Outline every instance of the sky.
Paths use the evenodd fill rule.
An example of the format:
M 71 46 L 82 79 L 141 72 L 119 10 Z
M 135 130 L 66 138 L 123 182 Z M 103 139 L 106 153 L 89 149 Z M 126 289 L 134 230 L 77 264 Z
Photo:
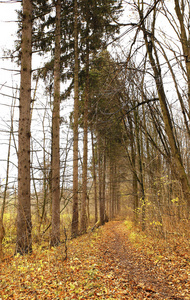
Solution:
M 0 3 L 0 30 L 1 34 L 0 43 L 0 94 L 0 112 L 0 185 L 5 183 L 5 177 L 7 165 L 6 165 L 9 134 L 8 134 L 10 123 L 10 106 L 12 102 L 12 98 L 1 95 L 4 94 L 12 96 L 12 88 L 5 87 L 5 85 L 12 87 L 16 85 L 19 80 L 19 76 L 13 72 L 4 69 L 12 69 L 17 68 L 11 61 L 3 58 L 4 54 L 4 50 L 8 49 L 12 49 L 14 46 L 14 42 L 16 35 L 17 26 L 17 22 L 15 22 L 17 19 L 16 9 L 19 9 L 20 4 L 13 1 L 10 4 L 10 1 L 4 1 L 4 3 Z M 15 175 L 16 171 L 11 162 L 10 167 L 10 173 L 12 172 L 11 176 L 10 181 L 14 180 Z M 17 159 L 15 153 L 12 158 L 15 163 Z M 14 152 L 13 145 L 11 146 L 12 153 Z M 19 112 L 15 110 L 15 114 Z
M 15 75 L 13 71 L 8 71 L 8 69 L 12 69 L 16 68 L 10 60 L 4 59 L 3 60 L 4 54 L 4 50 L 13 49 L 16 36 L 17 26 L 17 21 L 16 23 L 17 18 L 16 9 L 19 9 L 20 4 L 18 3 L 10 3 L 10 1 L 5 1 L 5 3 L 0 3 L 0 30 L 1 34 L 0 43 L 0 92 L 3 93 L 11 95 L 11 89 L 7 90 L 8 89 L 5 89 L 4 85 L 13 85 L 13 81 L 18 81 L 18 75 Z M 0 104 L 5 101 L 1 94 L 0 99 Z M 9 99 L 6 99 L 6 104 L 8 100 Z
M 15 22 L 17 18 L 17 15 L 15 11 L 17 9 L 19 9 L 20 3 L 10 3 L 10 1 L 3 1 L 6 3 L 0 3 L 0 24 L 1 38 L 1 42 L 0 40 L 1 47 L 9 47 L 13 45 L 14 43 L 14 37 L 16 30 L 16 24 Z

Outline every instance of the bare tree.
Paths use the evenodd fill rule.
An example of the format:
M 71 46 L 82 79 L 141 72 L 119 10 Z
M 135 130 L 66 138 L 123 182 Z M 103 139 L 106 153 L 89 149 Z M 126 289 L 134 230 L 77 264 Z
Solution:
M 156 6 L 153 6 L 152 13 L 151 31 L 146 27 L 145 20 L 145 16 L 143 10 L 144 6 L 142 2 L 138 7 L 139 16 L 140 20 L 140 27 L 142 31 L 149 59 L 154 75 L 155 82 L 159 99 L 160 104 L 165 128 L 168 138 L 174 163 L 178 171 L 178 176 L 182 186 L 184 197 L 187 202 L 189 208 L 190 206 L 190 184 L 187 177 L 184 167 L 180 151 L 172 122 L 172 119 L 170 111 L 168 107 L 168 102 L 164 86 L 162 74 L 161 69 L 161 64 L 159 60 L 158 49 L 156 46 L 155 35 L 156 8 Z

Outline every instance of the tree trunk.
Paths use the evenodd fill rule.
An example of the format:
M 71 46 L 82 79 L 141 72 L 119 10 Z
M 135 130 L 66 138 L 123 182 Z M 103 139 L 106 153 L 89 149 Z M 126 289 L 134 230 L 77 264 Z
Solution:
M 92 148 L 92 158 L 93 172 L 93 176 L 94 192 L 94 199 L 95 215 L 95 224 L 98 220 L 98 216 L 97 199 L 97 185 L 96 170 L 95 153 L 94 144 L 94 140 L 93 133 L 91 130 L 91 134 Z
M 87 229 L 87 216 L 86 212 L 87 200 L 87 169 L 88 149 L 88 105 L 89 99 L 88 101 L 89 95 L 89 48 L 88 35 L 86 38 L 86 71 L 85 92 L 84 110 L 83 125 L 84 130 L 83 143 L 83 165 L 82 170 L 83 168 L 82 179 L 82 192 L 81 213 L 81 233 L 85 233 Z M 87 28 L 88 26 L 88 21 L 87 23 Z M 88 29 L 87 31 L 87 36 L 88 34 Z
M 2 219 L 0 216 L 0 263 L 3 257 L 3 252 L 2 245 L 3 239 L 5 235 L 5 232 Z
M 131 148 L 131 159 L 132 177 L 132 186 L 133 190 L 132 192 L 133 194 L 134 220 L 137 225 L 138 221 L 138 212 L 139 204 L 138 189 L 138 185 L 136 163 L 136 155 L 137 157 L 135 150 L 135 137 L 133 131 L 133 127 L 131 118 L 129 113 L 128 117 L 129 127 L 130 128 L 129 133 L 129 137 Z
M 31 69 L 32 47 L 32 0 L 23 0 L 23 10 L 22 29 L 21 52 L 21 78 L 20 93 L 19 116 L 19 131 L 18 142 L 19 146 L 18 153 L 18 196 L 17 219 L 17 231 L 16 248 L 16 252 L 21 254 L 28 253 L 32 251 L 32 243 L 31 234 L 32 228 L 31 215 L 30 192 L 30 114 L 31 92 Z
M 78 77 L 79 70 L 78 57 L 78 11 L 77 0 L 74 0 L 74 54 L 75 58 L 74 75 L 74 116 L 73 137 L 73 205 L 72 226 L 72 237 L 76 237 L 78 234 L 78 214 L 79 216 L 78 209 L 78 122 L 79 108 L 78 110 L 79 102 Z
M 145 221 L 145 212 L 146 214 L 145 205 L 145 193 L 144 182 L 143 169 L 143 165 L 142 158 L 143 156 L 141 152 L 142 152 L 140 139 L 139 134 L 139 128 L 138 113 L 138 109 L 134 112 L 135 126 L 136 141 L 137 145 L 138 160 L 139 168 L 139 174 L 141 194 L 141 199 L 142 217 L 142 229 L 144 232 L 146 224 Z
M 109 218 L 112 219 L 113 217 L 113 207 L 112 202 L 113 204 L 112 188 L 112 177 L 113 173 L 112 160 L 110 156 L 109 158 Z
M 57 0 L 56 5 L 56 18 L 55 41 L 55 46 L 54 69 L 54 99 L 53 106 L 52 129 L 52 228 L 50 246 L 57 246 L 60 242 L 60 144 L 59 146 L 60 140 L 59 136 L 60 126 L 60 56 L 61 26 L 60 22 L 61 18 L 61 0 Z
M 181 4 L 182 10 L 181 12 L 179 0 L 174 0 L 175 4 L 175 8 L 176 14 L 180 24 L 180 31 L 181 43 L 185 60 L 186 67 L 187 73 L 187 77 L 188 95 L 189 113 L 189 119 L 190 117 L 190 28 L 188 25 L 188 36 L 186 33 L 186 28 L 184 20 L 186 17 L 183 10 L 184 10 L 184 2 L 182 6 Z M 187 21 L 190 22 L 190 20 Z M 189 1 L 188 4 L 189 6 Z M 189 17 L 190 19 L 190 14 Z
M 104 223 L 104 214 L 103 197 L 103 175 L 102 177 L 103 170 L 102 153 L 102 146 L 100 142 L 100 135 L 101 134 L 97 133 L 98 135 L 97 140 L 98 138 L 98 170 L 99 186 L 99 208 L 100 224 L 103 225 Z
M 9 140 L 8 147 L 7 160 L 6 177 L 5 182 L 5 186 L 3 196 L 3 201 L 2 205 L 0 219 L 1 217 L 3 222 L 3 217 L 6 205 L 7 191 L 8 190 L 9 176 L 10 162 L 11 148 L 12 136 L 14 133 L 13 123 L 14 119 L 14 114 L 15 98 L 13 104 L 12 102 L 11 111 L 11 122 L 10 129 Z
M 105 223 L 106 209 L 106 149 L 105 151 L 106 147 L 106 140 L 104 137 L 104 144 L 103 155 L 102 172 L 102 216 L 103 224 Z

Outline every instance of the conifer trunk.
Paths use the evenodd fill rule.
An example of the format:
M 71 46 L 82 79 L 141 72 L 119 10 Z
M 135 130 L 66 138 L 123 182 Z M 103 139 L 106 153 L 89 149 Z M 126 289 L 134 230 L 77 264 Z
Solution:
M 79 216 L 78 209 L 78 119 L 79 111 L 78 113 L 79 107 L 78 109 L 79 104 L 78 77 L 79 70 L 78 55 L 78 11 L 77 0 L 74 0 L 74 55 L 75 59 L 74 74 L 74 115 L 73 136 L 73 203 L 72 224 L 72 237 L 76 237 L 78 234 L 78 220 Z
M 95 210 L 94 214 L 95 218 L 95 224 L 98 220 L 98 215 L 97 198 L 97 184 L 96 167 L 95 156 L 94 141 L 93 132 L 91 129 L 91 133 L 92 149 L 92 162 L 93 172 L 93 176 L 94 192 L 94 204 Z
M 20 93 L 19 116 L 19 132 L 18 141 L 19 145 L 18 152 L 18 196 L 17 219 L 17 231 L 16 248 L 16 252 L 21 254 L 28 253 L 32 251 L 32 243 L 31 234 L 32 228 L 31 215 L 30 192 L 30 114 L 31 92 L 31 68 L 32 46 L 32 0 L 23 0 L 23 14 L 22 25 L 21 56 L 21 76 Z
M 59 132 L 60 130 L 60 56 L 61 26 L 61 0 L 57 0 L 56 5 L 56 19 L 55 42 L 55 46 L 54 69 L 54 99 L 53 106 L 52 129 L 52 225 L 51 240 L 50 245 L 55 246 L 59 244 L 60 240 L 60 144 L 59 146 L 60 136 Z
M 98 131 L 97 135 L 98 149 L 98 169 L 99 187 L 99 208 L 100 224 L 103 225 L 104 225 L 105 221 L 105 175 L 106 168 L 105 149 L 105 145 L 106 144 L 102 145 L 100 133 Z M 104 146 L 104 150 L 103 148 Z
M 83 143 L 83 159 L 82 188 L 82 193 L 81 212 L 81 233 L 85 233 L 87 229 L 87 217 L 86 213 L 87 199 L 87 170 L 88 150 L 88 112 L 89 84 L 89 48 L 88 35 L 88 31 L 87 29 L 86 46 L 86 79 L 85 84 L 86 82 L 85 89 L 85 96 L 84 109 L 83 126 L 84 130 Z M 87 21 L 87 25 L 88 27 L 88 23 Z
M 106 205 L 106 140 L 104 137 L 104 144 L 103 155 L 102 172 L 102 214 L 101 212 L 103 224 L 105 223 Z

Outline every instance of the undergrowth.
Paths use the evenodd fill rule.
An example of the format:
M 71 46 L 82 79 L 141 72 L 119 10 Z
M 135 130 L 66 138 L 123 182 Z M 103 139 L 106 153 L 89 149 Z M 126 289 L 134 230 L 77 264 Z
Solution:
M 129 231 L 128 235 L 129 239 L 135 248 L 142 249 L 146 252 L 147 255 L 154 256 L 155 261 L 160 260 L 168 256 L 172 256 L 177 258 L 179 256 L 186 258 L 188 263 L 190 263 L 190 240 L 185 231 L 184 234 L 174 231 L 170 234 L 163 235 L 159 235 L 152 230 L 151 234 L 149 234 L 150 230 L 142 231 L 139 226 L 136 226 L 130 219 L 126 219 L 124 223 L 127 231 Z

